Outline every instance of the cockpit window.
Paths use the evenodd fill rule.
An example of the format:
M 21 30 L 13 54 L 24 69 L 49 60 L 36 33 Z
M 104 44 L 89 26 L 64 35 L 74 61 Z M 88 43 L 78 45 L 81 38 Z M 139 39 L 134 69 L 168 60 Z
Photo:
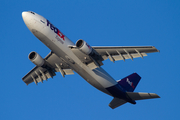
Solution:
M 35 15 L 35 13 L 31 11 L 28 11 L 31 13 Z

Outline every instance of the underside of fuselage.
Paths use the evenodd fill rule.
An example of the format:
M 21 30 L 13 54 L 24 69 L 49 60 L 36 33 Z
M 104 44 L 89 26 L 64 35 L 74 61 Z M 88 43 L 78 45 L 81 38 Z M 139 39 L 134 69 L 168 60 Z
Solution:
M 90 84 L 99 90 L 107 94 L 112 96 L 112 94 L 98 82 L 95 78 L 82 68 L 82 66 L 81 66 L 75 62 L 71 63 L 73 62 L 70 61 L 66 59 L 68 58 L 64 57 L 68 55 L 63 51 L 47 37 L 42 33 L 34 29 L 33 28 L 32 32 L 34 35 L 48 47 L 58 56 L 62 59 L 66 60 L 67 64 L 71 66 L 70 67 L 82 77 Z

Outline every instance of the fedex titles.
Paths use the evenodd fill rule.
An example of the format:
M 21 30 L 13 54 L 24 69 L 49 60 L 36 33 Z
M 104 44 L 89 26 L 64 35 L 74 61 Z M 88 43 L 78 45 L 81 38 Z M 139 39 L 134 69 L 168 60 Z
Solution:
M 57 28 L 47 20 L 47 26 L 51 25 L 50 26 L 50 29 L 54 31 L 58 36 L 64 40 L 66 39 L 64 38 L 65 36 L 60 32 L 58 28 Z

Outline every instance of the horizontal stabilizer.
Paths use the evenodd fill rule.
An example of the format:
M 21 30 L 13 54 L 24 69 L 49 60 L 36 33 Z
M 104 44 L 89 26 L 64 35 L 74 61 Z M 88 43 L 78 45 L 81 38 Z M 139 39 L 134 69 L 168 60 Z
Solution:
M 122 105 L 126 103 L 126 101 L 122 99 L 116 98 L 115 98 L 110 102 L 109 107 L 111 107 L 113 109 Z
M 127 92 L 128 96 L 133 100 L 138 100 L 149 99 L 156 98 L 160 98 L 157 94 L 153 93 L 146 93 L 132 92 Z

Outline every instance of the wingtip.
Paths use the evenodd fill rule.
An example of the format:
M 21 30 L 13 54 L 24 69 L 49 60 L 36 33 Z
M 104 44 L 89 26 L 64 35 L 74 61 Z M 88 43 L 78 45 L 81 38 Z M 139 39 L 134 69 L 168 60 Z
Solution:
M 157 97 L 157 98 L 161 98 L 158 94 Z
M 116 107 L 111 106 L 111 104 L 107 105 L 112 109 L 115 109 Z
M 160 96 L 154 93 L 149 93 L 152 98 L 160 98 Z

